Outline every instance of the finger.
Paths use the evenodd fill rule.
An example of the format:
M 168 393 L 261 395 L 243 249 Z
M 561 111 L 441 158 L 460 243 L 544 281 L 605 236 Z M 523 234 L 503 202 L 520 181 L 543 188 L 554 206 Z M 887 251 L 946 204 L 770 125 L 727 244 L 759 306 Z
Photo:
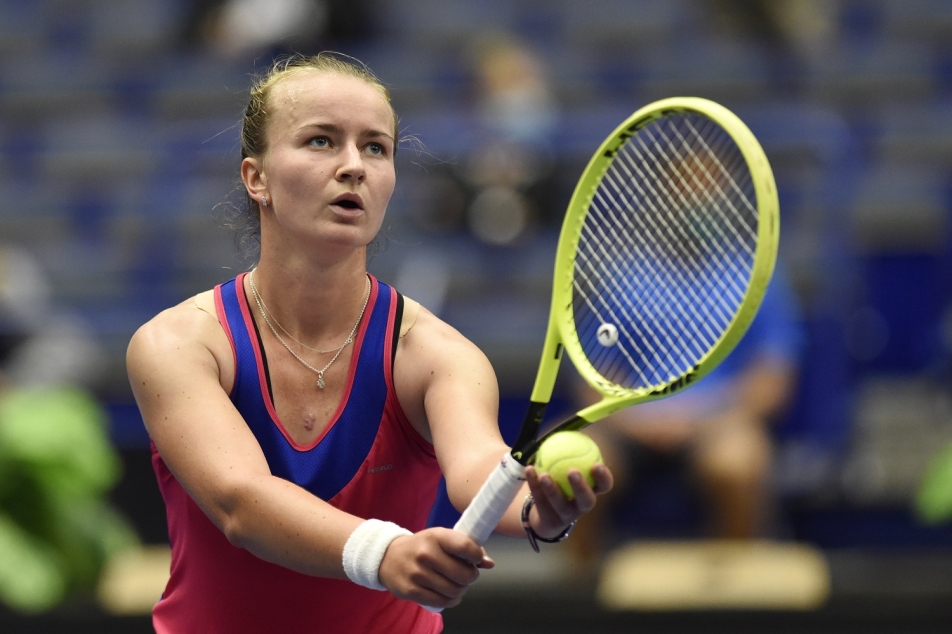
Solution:
M 429 590 L 448 600 L 459 598 L 463 596 L 471 583 L 475 582 L 479 576 L 479 571 L 475 566 L 441 551 L 438 555 L 422 557 L 420 561 L 420 565 L 411 577 L 411 581 L 418 587 Z
M 592 475 L 595 482 L 594 491 L 597 495 L 605 494 L 613 488 L 613 475 L 610 469 L 604 463 L 598 463 L 592 466 Z
M 570 469 L 568 475 L 568 479 L 573 491 L 572 509 L 576 514 L 580 514 L 588 512 L 594 507 L 596 500 L 596 494 L 592 488 L 578 469 Z
M 536 467 L 530 465 L 526 467 L 524 475 L 530 488 L 530 492 L 533 492 L 539 488 L 539 479 L 540 473 Z
M 530 492 L 535 500 L 536 505 L 548 506 L 557 512 L 559 506 L 565 507 L 567 500 L 561 489 L 550 474 L 537 472 L 534 481 L 529 479 L 529 484 Z
M 416 590 L 403 598 L 410 600 L 425 606 L 437 608 L 442 608 L 453 607 L 460 604 L 466 592 L 467 588 L 462 588 L 457 592 L 447 593 L 447 590 L 430 588 L 428 583 L 417 584 Z
M 491 569 L 495 567 L 495 561 L 489 556 L 487 552 L 483 548 L 483 559 L 475 565 L 481 569 Z
M 568 525 L 578 516 L 574 500 L 569 500 L 562 490 L 549 474 L 541 474 L 538 478 L 538 488 L 532 492 L 541 519 L 552 518 L 546 523 Z
M 435 570 L 455 583 L 466 586 L 476 581 L 479 576 L 479 569 L 488 569 L 494 567 L 495 563 L 488 555 L 483 547 L 475 543 L 471 538 L 455 530 L 446 530 L 439 534 L 438 544 L 442 550 L 442 556 L 439 561 L 432 562 Z
M 533 467 L 529 467 L 530 471 L 527 470 L 527 480 L 531 494 L 535 500 L 536 505 L 542 505 L 558 512 L 555 506 L 555 504 L 565 501 L 565 497 L 560 488 L 550 474 L 544 473 L 539 471 Z
M 443 600 L 450 600 L 461 599 L 467 591 L 470 584 L 466 583 L 459 583 L 435 570 L 431 570 L 426 574 L 415 580 L 417 586 L 423 590 L 427 590 L 437 595 Z
M 478 564 L 473 564 L 456 557 L 448 557 L 433 563 L 432 570 L 459 588 L 464 588 L 475 582 L 479 576 L 479 569 Z
M 438 542 L 443 551 L 450 555 L 474 566 L 479 566 L 485 563 L 488 558 L 488 556 L 484 548 L 469 537 L 463 533 L 455 530 L 444 529 L 439 532 Z

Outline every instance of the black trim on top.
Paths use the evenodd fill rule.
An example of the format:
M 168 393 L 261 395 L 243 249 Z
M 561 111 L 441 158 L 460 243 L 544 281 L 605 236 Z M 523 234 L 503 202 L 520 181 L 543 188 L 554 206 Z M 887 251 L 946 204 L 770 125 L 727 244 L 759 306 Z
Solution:
M 404 299 L 403 295 L 395 291 L 397 296 L 397 301 L 393 332 L 392 335 L 391 368 L 394 365 L 400 334 L 404 309 Z
M 274 399 L 268 362 L 265 349 L 256 320 L 254 318 L 254 313 L 255 307 L 253 307 L 244 289 L 244 285 L 242 283 L 240 290 L 246 304 L 249 310 L 249 314 L 252 318 L 257 344 L 261 354 L 268 392 L 268 397 L 274 405 Z M 237 375 L 237 367 L 236 372 Z

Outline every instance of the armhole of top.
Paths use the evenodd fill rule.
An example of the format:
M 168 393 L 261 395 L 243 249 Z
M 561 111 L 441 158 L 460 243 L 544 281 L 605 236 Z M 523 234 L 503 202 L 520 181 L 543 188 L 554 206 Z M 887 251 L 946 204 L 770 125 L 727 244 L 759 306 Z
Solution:
M 404 313 L 405 300 L 403 295 L 397 292 L 397 302 L 392 335 L 391 366 L 392 368 L 394 364 L 401 331 Z
M 261 357 L 268 390 L 268 397 L 274 404 L 274 398 L 268 362 L 264 345 L 257 323 L 253 317 L 250 320 L 254 328 L 255 342 L 261 353 Z M 248 308 L 250 315 L 254 310 L 249 299 L 245 293 L 243 287 L 236 284 L 236 292 L 238 292 L 239 301 L 244 301 Z M 237 363 L 236 365 L 236 374 L 237 372 Z

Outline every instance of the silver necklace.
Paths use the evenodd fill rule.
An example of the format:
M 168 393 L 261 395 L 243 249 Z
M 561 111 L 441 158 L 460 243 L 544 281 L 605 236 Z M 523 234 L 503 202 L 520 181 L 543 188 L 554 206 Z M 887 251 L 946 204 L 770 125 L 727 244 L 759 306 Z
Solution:
M 327 354 L 332 352 L 336 352 L 353 341 L 352 338 L 354 332 L 337 348 L 325 350 L 314 348 L 298 340 L 279 323 L 273 313 L 260 298 L 255 287 L 252 272 L 249 276 L 249 280 L 260 312 L 268 325 L 272 323 L 292 341 L 305 348 L 319 354 Z M 269 316 L 272 321 L 274 322 L 269 322 Z
M 354 337 L 364 314 L 369 301 L 370 289 L 370 281 L 367 277 L 367 286 L 363 306 L 357 320 L 348 336 L 328 363 L 321 369 L 315 368 L 297 354 L 279 334 L 272 323 L 273 314 L 264 303 L 256 287 L 254 276 L 255 268 L 249 275 L 249 281 L 253 296 L 260 312 L 265 322 L 274 335 L 295 359 L 318 376 L 317 383 L 318 388 L 323 389 L 327 386 L 324 379 L 324 374 L 328 369 L 339 357 L 345 347 L 354 341 Z M 274 323 L 293 340 L 304 347 L 317 352 L 328 353 L 332 350 L 325 351 L 312 348 L 295 339 L 274 318 Z

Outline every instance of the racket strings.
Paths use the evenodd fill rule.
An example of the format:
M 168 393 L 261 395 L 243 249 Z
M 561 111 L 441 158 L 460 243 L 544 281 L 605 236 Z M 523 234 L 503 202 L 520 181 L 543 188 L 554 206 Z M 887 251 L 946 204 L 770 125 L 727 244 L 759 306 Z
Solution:
M 639 189 L 639 199 L 651 207 L 653 213 L 635 217 L 644 218 L 654 227 L 654 231 L 643 235 L 656 234 L 659 230 L 654 218 L 664 218 L 662 211 L 653 199 L 664 199 L 666 209 L 686 209 L 695 216 L 690 226 L 704 228 L 705 224 L 700 221 L 695 209 L 683 196 L 680 200 L 672 198 L 671 191 L 676 189 L 671 181 L 666 188 L 653 186 L 651 176 L 639 167 L 639 161 L 633 157 L 622 155 L 621 159 L 628 158 L 628 165 L 622 159 L 612 167 L 620 167 L 626 171 L 622 180 L 626 190 L 631 184 Z M 665 223 L 665 229 L 679 231 L 681 236 L 669 235 L 669 242 L 685 245 L 693 249 L 693 256 L 698 257 L 702 254 L 695 244 L 700 240 L 714 244 L 728 263 L 732 263 L 736 259 L 723 253 L 721 245 L 727 235 L 721 230 L 720 241 L 712 241 L 711 234 L 690 236 L 685 234 L 686 222 Z M 612 201 L 626 201 L 632 198 L 632 191 L 621 192 L 621 188 L 617 182 L 610 169 L 605 178 L 615 189 L 617 195 Z M 649 154 L 641 151 L 639 158 L 649 163 L 658 161 Z M 645 182 L 650 194 L 641 189 L 640 181 Z M 742 296 L 743 289 L 736 289 Z M 695 196 L 695 204 L 701 200 Z M 645 227 L 641 225 L 640 230 L 645 231 Z M 613 203 L 603 201 L 607 205 Z
M 722 237 L 732 237 L 741 232 L 756 237 L 756 230 L 749 225 L 745 216 L 757 213 L 749 198 L 745 196 L 732 175 L 732 171 L 723 164 L 719 157 L 724 152 L 708 147 L 702 134 L 691 128 L 699 143 L 706 151 L 705 156 L 709 158 L 718 169 L 717 175 L 723 178 L 717 179 L 704 165 L 704 161 L 696 154 L 688 140 L 676 128 L 672 131 L 677 135 L 693 159 L 695 165 L 704 166 L 701 170 L 690 170 L 693 188 L 681 176 L 681 191 L 686 189 L 691 192 L 694 204 L 687 207 L 695 211 L 698 204 L 709 205 L 711 209 L 718 213 L 726 226 L 726 230 L 721 229 Z M 753 248 L 747 241 L 729 240 L 729 244 L 740 247 L 753 257 Z M 734 193 L 730 195 L 724 191 L 721 180 L 729 184 Z M 739 151 L 732 157 L 734 162 L 743 161 L 743 155 Z M 740 211 L 734 201 L 739 202 L 748 209 Z M 703 195 L 706 200 L 700 201 L 699 193 Z M 703 183 L 698 176 L 706 177 Z M 728 206 L 727 211 L 723 208 L 722 203 Z M 740 224 L 735 228 L 734 223 Z
M 745 158 L 729 134 L 713 121 L 697 114 L 676 113 L 649 123 L 620 147 L 594 194 L 579 236 L 573 284 L 576 329 L 590 362 L 605 379 L 628 390 L 663 384 L 690 371 L 715 346 L 730 325 L 745 296 L 750 279 L 757 243 L 757 209 L 751 176 Z M 617 343 L 607 345 L 598 341 L 598 328 L 607 323 L 617 328 Z
M 631 203 L 632 198 L 630 190 L 622 193 L 622 187 L 628 188 L 630 182 L 640 189 L 638 179 L 646 176 L 635 162 L 629 166 L 622 164 L 621 168 L 626 170 L 623 186 L 618 184 L 617 180 L 612 173 L 606 174 L 606 182 L 613 186 L 617 196 L 610 200 L 605 200 L 600 197 L 600 202 L 606 206 L 620 203 L 626 206 L 628 214 L 622 218 L 629 221 L 630 235 L 639 236 L 650 236 L 667 231 L 669 240 L 679 241 L 692 246 L 693 256 L 698 258 L 702 257 L 701 250 L 694 245 L 699 236 L 686 234 L 684 223 L 665 223 L 662 230 L 656 221 L 655 217 L 663 217 L 663 209 L 656 205 L 652 197 L 665 194 L 650 186 L 651 195 L 646 195 L 644 191 L 638 191 L 641 195 L 639 199 L 645 202 L 652 213 L 638 213 Z M 694 294 L 694 288 L 705 288 L 697 283 L 697 276 L 691 268 L 669 268 L 664 271 L 651 271 L 655 275 L 663 274 L 677 276 L 677 281 L 667 279 L 669 287 L 677 291 L 686 288 L 694 300 L 698 299 Z M 614 244 L 625 248 L 626 240 L 618 239 Z M 647 246 L 652 241 L 644 239 L 639 242 Z M 669 208 L 677 204 L 677 201 L 670 200 Z M 627 261 L 638 262 L 638 258 L 628 258 Z M 719 315 L 729 321 L 729 315 Z M 703 238 L 710 240 L 710 235 Z M 641 252 L 638 257 L 644 257 Z M 688 299 L 682 296 L 682 300 Z
M 619 257 L 617 250 L 610 254 L 606 252 L 604 245 L 620 245 L 623 249 L 626 245 L 626 240 L 615 231 L 614 227 L 609 226 L 612 236 L 602 233 L 590 243 L 599 245 L 603 261 L 611 264 L 613 276 L 609 278 L 615 286 L 615 292 L 624 299 L 629 306 L 634 308 L 634 303 L 627 299 L 632 296 L 633 287 L 629 284 L 627 289 L 618 289 L 618 281 L 628 282 L 632 279 L 641 280 L 646 280 L 662 275 L 666 277 L 665 284 L 676 291 L 687 288 L 691 295 L 690 299 L 683 295 L 679 298 L 686 306 L 696 306 L 703 303 L 692 290 L 697 284 L 688 284 L 686 280 L 679 275 L 680 279 L 674 280 L 670 279 L 671 269 L 664 271 L 653 270 L 648 272 L 638 264 L 648 260 L 643 253 L 636 253 L 636 257 L 632 258 L 630 253 L 626 253 L 624 257 Z M 633 213 L 624 214 L 622 218 L 627 221 L 636 220 L 640 226 L 635 227 L 633 222 L 629 222 L 630 235 L 643 235 L 660 231 L 654 220 L 655 214 L 636 214 L 629 204 L 628 211 Z M 628 184 L 637 188 L 639 182 L 629 170 L 626 175 L 625 182 L 620 185 L 610 172 L 606 177 L 606 181 L 610 182 L 618 195 L 623 187 L 628 190 L 623 195 L 619 195 L 616 199 L 626 204 L 633 197 Z M 653 337 L 656 346 L 649 346 L 651 354 L 657 354 L 666 351 L 669 360 L 683 347 L 674 345 L 670 338 L 666 337 L 666 342 L 658 341 L 658 337 Z M 710 337 L 694 350 L 695 356 L 712 346 L 717 340 L 718 333 L 707 327 L 707 322 L 698 314 L 694 314 L 694 322 L 703 325 Z M 681 332 L 687 330 L 687 325 L 674 313 L 677 329 L 672 325 L 668 318 L 672 314 L 659 310 L 655 312 L 667 322 L 669 332 Z M 615 322 L 625 324 L 630 323 L 637 324 L 637 321 L 631 321 L 627 315 L 621 317 L 611 309 L 609 303 L 602 298 L 601 304 Z M 633 263 L 638 275 L 632 276 L 620 271 L 617 262 L 626 261 Z M 722 311 L 718 311 L 722 320 L 722 326 L 726 327 L 731 317 Z M 642 199 L 648 200 L 654 212 L 658 211 L 649 197 L 644 196 L 645 191 L 641 191 Z M 644 173 L 639 170 L 636 163 L 632 163 L 631 167 L 637 172 L 640 177 L 644 178 Z M 662 381 L 668 377 L 655 377 L 645 382 L 650 383 Z M 679 359 L 683 367 L 687 361 L 682 354 Z M 630 245 L 636 251 L 640 251 L 638 243 Z M 590 304 L 593 313 L 604 312 L 599 310 Z M 644 223 L 645 219 L 652 227 L 651 231 Z M 686 344 L 694 344 L 696 340 L 687 340 Z M 644 333 L 639 329 L 638 335 L 644 338 Z M 668 235 L 672 239 L 681 239 L 677 236 Z M 692 282 L 698 281 L 692 274 Z M 602 204 L 607 204 L 605 200 L 601 200 Z M 597 230 L 601 232 L 601 224 Z M 585 257 L 581 252 L 579 257 Z M 639 350 L 640 355 L 645 353 Z M 673 270 L 678 273 L 677 269 Z
M 724 245 L 728 238 L 727 233 L 719 228 L 717 236 L 713 236 L 706 223 L 702 221 L 698 207 L 704 203 L 696 194 L 690 202 L 685 198 L 673 199 L 670 193 L 673 183 L 669 183 L 670 189 L 652 187 L 652 194 L 664 199 L 669 204 L 661 210 L 648 198 L 653 214 L 636 216 L 639 218 L 646 217 L 651 224 L 656 224 L 655 217 L 664 220 L 663 209 L 672 209 L 685 210 L 691 217 L 686 224 L 682 218 L 680 222 L 666 223 L 666 226 L 673 226 L 679 231 L 684 242 L 692 246 L 696 258 L 703 258 L 703 252 L 696 246 L 698 242 L 712 244 L 721 262 L 725 262 L 735 275 L 724 279 L 729 283 L 738 277 L 748 277 L 751 268 L 746 259 L 742 260 L 744 271 L 739 271 L 736 265 L 736 254 L 727 252 Z M 675 270 L 691 279 L 689 284 L 684 278 L 679 281 L 690 289 L 699 288 L 709 294 L 715 290 L 723 292 L 731 288 L 715 288 L 708 284 L 698 284 L 698 278 L 692 267 Z M 633 158 L 629 157 L 639 178 L 646 178 L 651 182 L 650 175 L 639 169 Z M 743 296 L 744 290 L 734 283 L 733 288 L 738 302 Z M 718 316 L 729 322 L 730 316 L 718 310 Z M 692 229 L 693 233 L 686 232 L 685 227 Z M 645 157 L 646 161 L 650 162 L 652 157 Z M 678 241 L 680 237 L 673 237 L 674 242 Z M 628 174 L 628 178 L 635 178 L 633 174 Z M 720 306 L 714 303 L 715 310 Z
M 601 323 L 613 323 L 621 330 L 625 340 L 631 342 L 638 356 L 666 356 L 669 362 L 681 361 L 680 365 L 689 364 L 691 358 L 684 355 L 685 342 L 689 346 L 696 342 L 692 340 L 683 341 L 678 346 L 672 339 L 670 333 L 686 331 L 689 326 L 678 313 L 668 313 L 657 297 L 644 282 L 656 278 L 660 275 L 667 277 L 664 281 L 667 286 L 679 292 L 688 286 L 670 278 L 670 272 L 647 269 L 641 265 L 647 260 L 637 244 L 631 244 L 635 257 L 619 256 L 619 249 L 612 245 L 622 244 L 622 237 L 612 227 L 608 228 L 612 235 L 607 235 L 602 225 L 593 229 L 601 234 L 589 243 L 599 250 L 594 266 L 578 267 L 575 283 L 576 296 L 584 299 L 592 316 L 597 315 L 603 318 Z M 643 327 L 640 321 L 632 317 L 639 313 L 639 305 L 634 301 L 633 297 L 640 297 L 665 323 L 666 328 L 660 333 Z M 648 377 L 640 373 L 639 365 L 627 355 L 627 351 L 622 346 L 621 351 L 640 375 L 640 379 L 647 385 L 664 380 L 656 376 Z M 588 270 L 592 270 L 605 263 L 612 268 L 611 274 L 601 280 L 594 279 L 588 275 Z M 590 294 L 586 289 L 595 288 L 605 280 L 611 285 L 609 293 Z M 681 296 L 680 300 L 688 307 L 697 303 L 698 297 Z M 590 254 L 580 252 L 577 257 L 589 264 Z M 625 269 L 619 263 L 628 261 L 633 271 Z M 705 324 L 699 315 L 695 315 L 695 323 Z M 716 340 L 714 331 L 709 329 L 712 344 Z M 622 301 L 623 305 L 619 306 L 611 298 Z
M 742 225 L 738 230 L 755 239 L 757 234 L 756 228 L 750 224 L 749 219 L 756 219 L 757 210 L 752 199 L 738 183 L 732 175 L 742 173 L 749 180 L 749 174 L 743 154 L 738 150 L 731 149 L 726 152 L 724 146 L 729 142 L 733 145 L 733 139 L 726 135 L 718 135 L 712 140 L 717 142 L 717 147 L 711 147 L 708 143 L 708 136 L 695 127 L 691 119 L 686 119 L 685 124 L 691 131 L 693 137 L 718 168 L 718 173 L 730 187 L 734 194 L 730 195 L 723 191 L 721 181 L 717 179 L 709 179 L 718 194 L 718 199 L 730 204 L 732 213 L 723 215 L 726 221 L 736 220 Z M 701 162 L 693 150 L 692 145 L 675 126 L 674 132 L 699 163 Z M 737 243 L 746 248 L 748 254 L 753 255 L 753 249 L 747 241 Z M 715 124 L 705 119 L 705 126 L 709 128 Z M 741 203 L 743 210 L 736 208 L 735 202 Z M 728 165 L 722 164 L 722 157 L 729 161 Z M 710 172 L 704 171 L 710 178 Z
M 636 359 L 664 355 L 670 363 L 676 362 L 675 357 L 683 347 L 676 345 L 664 332 L 660 337 L 650 330 L 643 329 L 631 316 L 637 312 L 638 307 L 626 297 L 639 291 L 633 285 L 626 282 L 631 278 L 623 274 L 611 279 L 614 293 L 625 302 L 626 306 L 618 306 L 608 301 L 605 294 L 592 294 L 585 291 L 596 286 L 598 282 L 589 278 L 584 271 L 579 271 L 574 284 L 577 297 L 581 297 L 587 306 L 590 315 L 598 315 L 605 318 L 595 328 L 602 323 L 612 323 L 619 329 L 623 340 L 629 342 L 630 346 L 619 346 L 619 353 L 623 355 L 631 368 L 638 374 L 639 381 L 646 386 L 658 382 L 658 376 L 647 376 Z M 592 325 L 590 321 L 585 324 L 586 329 L 591 329 Z M 621 287 L 618 281 L 625 282 L 625 288 Z M 682 354 L 680 361 L 686 361 Z M 634 349 L 630 353 L 628 347 Z M 615 381 L 621 383 L 625 381 Z
M 654 385 L 665 381 L 671 377 L 659 371 L 673 367 L 688 368 L 717 340 L 716 334 L 698 314 L 690 324 L 676 312 L 666 311 L 667 303 L 661 302 L 651 288 L 633 284 L 632 279 L 649 279 L 659 275 L 659 271 L 648 271 L 634 263 L 637 275 L 614 266 L 616 276 L 608 278 L 613 294 L 588 292 L 603 282 L 593 279 L 579 268 L 575 282 L 576 297 L 582 298 L 589 310 L 589 318 L 579 325 L 579 332 L 595 330 L 602 323 L 615 324 L 627 345 L 619 345 L 618 352 L 626 358 L 627 366 L 637 372 L 640 385 Z M 699 324 L 708 331 L 709 337 L 701 342 L 697 336 L 692 338 L 672 337 L 672 333 L 688 332 L 692 324 Z M 625 385 L 630 379 L 625 376 L 626 365 L 616 365 L 612 373 L 602 372 L 613 382 Z M 645 328 L 638 316 L 647 312 L 663 322 L 664 329 Z M 682 298 L 686 306 L 699 305 L 702 301 L 696 295 Z M 616 262 L 620 259 L 614 254 L 601 253 L 605 262 Z M 664 362 L 647 365 L 637 360 L 649 358 L 660 359 Z M 668 285 L 675 288 L 683 288 L 679 283 L 665 280 Z M 595 348 L 603 357 L 608 354 L 608 350 Z M 642 296 L 642 303 L 637 303 L 630 298 Z M 592 317 L 597 317 L 596 323 L 592 323 Z M 621 373 L 621 379 L 614 375 Z
M 739 215 L 735 206 L 731 205 L 728 213 L 720 206 L 720 201 L 730 202 L 708 168 L 684 137 L 678 134 L 687 151 L 687 159 L 678 150 L 671 139 L 667 139 L 667 147 L 663 147 L 656 141 L 653 148 L 648 147 L 644 139 L 638 138 L 639 145 L 632 146 L 632 151 L 624 155 L 636 169 L 639 162 L 655 165 L 654 173 L 639 171 L 639 176 L 651 182 L 655 181 L 655 173 L 667 174 L 675 160 L 688 169 L 677 169 L 678 181 L 670 178 L 653 188 L 654 195 L 665 200 L 668 204 L 667 210 L 686 213 L 692 217 L 690 227 L 698 233 L 693 237 L 713 246 L 730 266 L 736 262 L 735 253 L 726 253 L 725 248 L 741 246 L 751 257 L 754 250 L 746 243 L 732 240 L 739 230 L 733 227 L 730 214 Z M 719 167 L 723 167 L 716 155 L 708 148 L 709 155 Z M 742 230 L 749 234 L 756 235 L 744 222 Z M 693 180 L 689 183 L 682 175 L 687 170 Z M 729 172 L 722 172 L 724 177 L 734 182 Z M 720 222 L 711 223 L 711 211 Z M 716 199 L 711 192 L 715 187 L 720 196 Z M 743 162 L 743 157 L 738 150 L 736 158 Z M 706 176 L 706 181 L 701 181 L 699 175 Z M 658 214 L 659 219 L 665 219 L 665 214 Z M 686 225 L 676 222 L 674 226 L 681 227 Z M 711 229 L 716 230 L 717 236 L 712 235 Z M 686 191 L 690 196 L 690 200 L 684 196 Z M 708 217 L 701 217 L 707 211 Z M 745 272 L 749 273 L 750 265 Z

